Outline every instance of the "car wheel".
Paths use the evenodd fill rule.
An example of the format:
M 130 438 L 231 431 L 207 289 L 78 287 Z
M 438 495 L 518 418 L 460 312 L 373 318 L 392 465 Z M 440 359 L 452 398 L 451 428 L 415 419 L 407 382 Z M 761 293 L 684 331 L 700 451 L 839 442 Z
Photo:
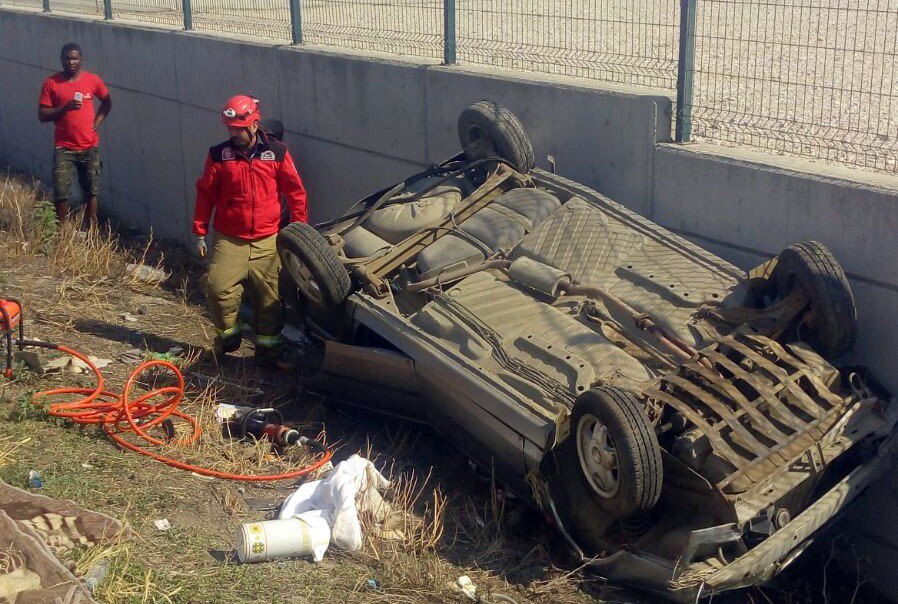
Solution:
M 494 101 L 483 100 L 472 104 L 461 113 L 458 120 L 459 141 L 468 160 L 473 161 L 494 157 L 500 157 L 511 163 L 519 173 L 528 173 L 534 167 L 534 154 L 531 142 L 518 118 L 507 108 Z
M 555 454 L 555 472 L 550 481 L 550 489 L 563 522 L 573 538 L 594 552 L 607 547 L 604 537 L 607 527 L 613 522 L 648 513 L 656 504 L 661 493 L 663 474 L 660 446 L 651 424 L 645 414 L 642 402 L 632 393 L 613 387 L 599 387 L 587 391 L 576 401 L 571 416 L 571 433 Z
M 291 295 L 287 297 L 288 302 L 304 303 L 330 309 L 338 308 L 350 293 L 351 281 L 336 252 L 315 228 L 302 222 L 295 222 L 282 229 L 277 236 L 277 245 L 285 275 L 295 288 L 298 300 Z M 284 284 L 280 291 L 289 293 L 289 284 Z
M 770 278 L 780 298 L 784 298 L 796 287 L 801 288 L 809 300 L 808 309 L 801 318 L 798 328 L 799 339 L 806 342 L 825 358 L 836 358 L 850 351 L 854 345 L 857 333 L 857 316 L 854 298 L 843 269 L 828 249 L 818 242 L 809 241 L 792 245 L 780 253 Z

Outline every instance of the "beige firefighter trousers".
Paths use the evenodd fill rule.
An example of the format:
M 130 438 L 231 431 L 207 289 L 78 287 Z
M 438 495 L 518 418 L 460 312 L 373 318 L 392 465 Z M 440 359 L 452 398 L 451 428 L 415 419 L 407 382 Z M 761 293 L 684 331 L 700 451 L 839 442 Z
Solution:
M 280 262 L 276 247 L 276 235 L 254 241 L 249 241 L 233 238 L 215 233 L 207 285 L 208 306 L 213 323 L 220 337 L 229 337 L 239 332 L 238 318 L 242 295 L 246 284 L 254 308 L 256 344 L 263 346 L 277 346 L 280 342 L 280 333 L 283 326 L 283 317 L 278 286 Z

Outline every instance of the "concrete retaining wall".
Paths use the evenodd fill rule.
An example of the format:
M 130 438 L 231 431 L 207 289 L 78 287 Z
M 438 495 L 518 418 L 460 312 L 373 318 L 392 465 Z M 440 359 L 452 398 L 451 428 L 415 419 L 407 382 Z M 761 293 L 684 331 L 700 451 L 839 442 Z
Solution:
M 861 178 L 858 173 L 701 145 L 668 145 L 671 101 L 665 95 L 624 89 L 614 90 L 561 79 L 533 79 L 466 68 L 330 52 L 309 47 L 292 48 L 165 29 L 0 9 L 0 161 L 49 181 L 52 127 L 36 121 L 38 91 L 44 78 L 58 69 L 58 50 L 66 41 L 77 41 L 83 48 L 87 69 L 100 73 L 112 88 L 114 112 L 102 129 L 104 183 L 102 203 L 133 225 L 184 241 L 188 238 L 194 186 L 208 147 L 226 137 L 217 112 L 224 99 L 237 92 L 251 91 L 263 100 L 263 113 L 283 119 L 289 143 L 308 188 L 313 221 L 333 216 L 358 198 L 458 151 L 454 122 L 461 109 L 474 100 L 492 98 L 509 106 L 528 127 L 541 166 L 547 153 L 556 156 L 560 173 L 597 189 L 746 268 L 799 240 L 816 239 L 828 245 L 845 265 L 854 286 L 861 319 L 858 361 L 869 364 L 889 387 L 898 393 L 898 361 L 891 351 L 898 336 L 898 204 L 898 179 L 881 175 Z M 870 528 L 864 518 L 879 507 L 897 508 L 898 496 L 889 479 L 862 500 L 852 523 L 866 538 L 885 579 L 898 573 L 898 524 Z
M 296 48 L 104 21 L 0 9 L 0 80 L 11 83 L 0 100 L 0 161 L 49 179 L 52 127 L 36 121 L 37 98 L 42 79 L 59 69 L 59 49 L 66 41 L 77 41 L 84 50 L 85 68 L 101 75 L 110 87 L 114 103 L 113 113 L 101 130 L 105 206 L 136 225 L 153 227 L 159 235 L 187 239 L 195 185 L 208 147 L 226 138 L 217 113 L 224 100 L 236 93 L 250 90 L 263 101 L 262 114 L 283 119 L 289 144 L 309 190 L 312 220 L 333 216 L 360 197 L 459 151 L 454 120 L 468 103 L 487 97 L 507 104 L 529 124 L 542 166 L 546 154 L 553 153 L 567 175 L 602 188 L 639 211 L 647 212 L 651 202 L 651 168 L 656 132 L 669 132 L 670 100 L 664 95 L 605 90 L 565 80 L 534 81 L 424 63 L 335 53 L 308 47 Z
M 705 145 L 659 145 L 655 155 L 654 219 L 742 267 L 754 266 L 794 242 L 815 238 L 829 247 L 847 270 L 854 293 L 859 317 L 859 336 L 854 361 L 870 366 L 892 392 L 898 393 L 898 361 L 894 349 L 898 334 L 898 177 L 860 173 L 837 168 L 821 168 L 810 163 Z M 898 573 L 898 490 L 894 469 L 854 503 L 840 528 L 853 538 L 856 552 L 882 592 L 898 602 L 898 584 L 893 580 Z M 844 540 L 841 544 L 849 572 L 854 572 L 851 549 Z

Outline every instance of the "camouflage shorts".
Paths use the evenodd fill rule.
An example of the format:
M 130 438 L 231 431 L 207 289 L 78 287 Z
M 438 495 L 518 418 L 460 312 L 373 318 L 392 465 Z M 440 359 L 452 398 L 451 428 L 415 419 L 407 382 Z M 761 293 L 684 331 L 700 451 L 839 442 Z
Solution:
M 79 151 L 62 148 L 55 148 L 54 153 L 54 168 L 53 173 L 54 199 L 57 203 L 67 201 L 72 182 L 73 173 L 77 172 L 79 184 L 84 198 L 98 195 L 100 184 L 100 172 L 101 166 L 99 150 L 96 146 L 87 150 Z

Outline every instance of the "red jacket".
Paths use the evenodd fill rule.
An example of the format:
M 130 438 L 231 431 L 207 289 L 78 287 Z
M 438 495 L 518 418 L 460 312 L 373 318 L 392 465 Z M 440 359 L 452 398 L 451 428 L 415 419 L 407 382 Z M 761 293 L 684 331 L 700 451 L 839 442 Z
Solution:
M 285 144 L 259 135 L 256 147 L 249 156 L 238 150 L 228 141 L 210 148 L 203 173 L 196 184 L 197 193 L 194 217 L 193 232 L 197 235 L 206 235 L 213 209 L 215 213 L 213 225 L 216 231 L 224 235 L 245 240 L 256 240 L 276 234 L 279 229 L 281 209 L 279 195 L 285 196 L 290 212 L 291 222 L 307 222 L 306 191 Z

